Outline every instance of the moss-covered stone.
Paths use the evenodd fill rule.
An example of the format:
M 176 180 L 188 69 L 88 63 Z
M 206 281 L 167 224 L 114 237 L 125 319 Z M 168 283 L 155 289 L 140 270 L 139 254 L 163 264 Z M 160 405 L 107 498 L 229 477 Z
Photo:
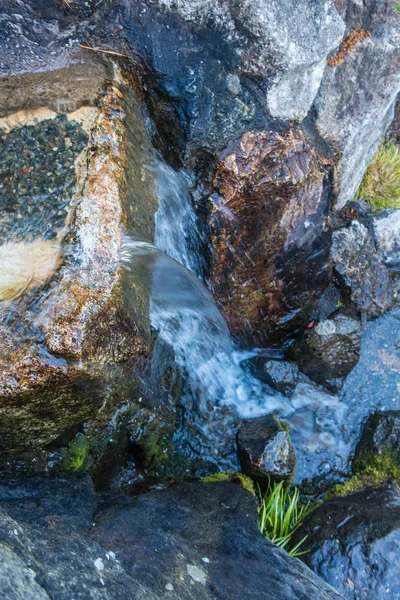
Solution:
M 389 480 L 393 479 L 400 482 L 400 466 L 389 449 L 382 452 L 383 453 L 372 454 L 365 452 L 353 461 L 353 468 L 354 476 L 343 483 L 336 485 L 331 492 L 327 494 L 327 499 L 338 496 L 346 496 L 361 490 L 367 487 L 375 487 Z

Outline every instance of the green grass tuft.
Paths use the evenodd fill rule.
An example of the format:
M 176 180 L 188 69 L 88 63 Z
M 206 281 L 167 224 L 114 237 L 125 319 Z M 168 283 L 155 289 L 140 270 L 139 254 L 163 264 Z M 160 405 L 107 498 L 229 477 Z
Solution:
M 396 12 L 400 15 L 400 1 L 396 0 L 395 0 L 393 4 L 393 6 Z
M 89 451 L 92 445 L 91 442 L 85 434 L 79 433 L 69 444 L 67 449 L 66 456 L 65 460 L 67 469 L 71 471 L 77 471 L 82 469 Z
M 295 557 L 306 553 L 300 549 L 307 537 L 306 535 L 302 540 L 293 546 L 291 541 L 294 533 L 300 526 L 310 510 L 309 503 L 304 504 L 300 500 L 299 490 L 295 487 L 292 492 L 285 486 L 284 482 L 270 484 L 265 496 L 260 498 L 259 515 L 259 527 L 261 532 L 275 544 L 280 547 L 285 549 L 290 555 Z
M 354 461 L 353 466 L 354 477 L 341 484 L 336 485 L 332 491 L 326 496 L 329 498 L 339 496 L 347 496 L 368 487 L 377 486 L 391 479 L 400 482 L 400 465 L 397 463 L 389 449 L 379 454 L 364 453 Z
M 400 208 L 400 147 L 391 142 L 382 142 L 374 156 L 365 174 L 357 193 L 357 197 L 366 200 L 375 211 L 390 208 Z

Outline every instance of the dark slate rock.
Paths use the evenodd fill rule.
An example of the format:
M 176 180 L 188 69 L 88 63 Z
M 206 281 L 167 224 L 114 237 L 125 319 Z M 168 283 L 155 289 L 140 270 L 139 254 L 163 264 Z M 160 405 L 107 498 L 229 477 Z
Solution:
M 288 479 L 292 476 L 296 462 L 296 458 L 290 442 L 289 434 L 272 415 L 243 421 L 240 427 L 237 438 L 239 458 L 244 472 L 258 482 L 267 483 L 272 479 L 279 480 Z
M 384 412 L 378 411 L 369 417 L 364 427 L 361 439 L 356 449 L 356 456 L 366 452 L 371 453 L 381 453 L 388 449 L 393 456 L 400 464 L 400 411 L 390 411 Z
M 31 478 L 2 478 L 0 482 L 0 597 L 12 600 L 98 600 L 157 600 L 167 598 L 174 600 L 230 600 L 259 598 L 265 600 L 339 600 L 342 596 L 318 578 L 298 560 L 293 558 L 263 537 L 258 531 L 256 499 L 239 486 L 231 483 L 184 483 L 134 498 L 119 496 L 96 497 L 90 487 L 90 478 L 69 476 L 51 477 L 36 476 Z
M 400 490 L 396 484 L 388 484 L 377 489 L 370 488 L 347 497 L 336 498 L 328 501 L 314 511 L 295 535 L 300 539 L 305 535 L 309 536 L 305 543 L 308 553 L 301 557 L 316 573 L 337 589 L 349 600 L 394 600 L 400 598 Z
M 359 310 L 364 312 L 368 318 L 376 318 L 394 306 L 395 302 L 395 293 L 392 285 L 390 273 L 380 259 L 375 247 L 374 239 L 367 227 L 357 220 L 353 220 L 349 226 L 334 232 L 332 238 L 331 255 L 338 275 L 349 292 L 353 303 Z
M 320 322 L 313 328 L 305 331 L 296 351 L 296 355 L 300 369 L 313 380 L 334 390 L 341 386 L 343 380 L 352 370 L 358 362 L 361 348 L 362 326 L 360 321 L 343 313 L 339 313 L 331 318 Z

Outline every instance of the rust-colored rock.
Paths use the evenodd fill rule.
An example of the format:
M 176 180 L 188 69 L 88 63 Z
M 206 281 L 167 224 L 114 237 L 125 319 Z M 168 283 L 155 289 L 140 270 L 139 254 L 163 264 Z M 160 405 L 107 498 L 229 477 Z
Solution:
M 326 222 L 329 201 L 323 165 L 318 156 L 299 131 L 291 130 L 282 135 L 272 131 L 249 132 L 243 135 L 236 147 L 225 154 L 218 163 L 214 183 L 216 192 L 212 197 L 214 204 L 211 214 L 212 242 L 212 259 L 210 281 L 215 299 L 225 316 L 232 332 L 247 344 L 267 346 L 280 344 L 290 339 L 300 327 L 306 324 L 315 302 L 327 284 L 330 273 L 329 255 L 330 235 Z

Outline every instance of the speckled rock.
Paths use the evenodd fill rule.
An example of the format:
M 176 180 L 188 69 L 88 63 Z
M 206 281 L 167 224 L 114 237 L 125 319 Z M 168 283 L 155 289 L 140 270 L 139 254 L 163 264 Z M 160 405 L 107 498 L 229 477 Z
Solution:
M 272 480 L 286 480 L 290 479 L 294 471 L 296 460 L 295 454 L 290 442 L 290 435 L 276 418 L 269 416 L 246 420 L 242 421 L 237 436 L 238 452 L 243 472 L 256 481 L 267 484 Z
M 212 252 L 210 283 L 215 300 L 226 318 L 231 331 L 242 340 L 250 344 L 267 346 L 290 337 L 306 324 L 316 301 L 328 283 L 330 274 L 329 254 L 330 232 L 326 222 L 329 199 L 324 183 L 324 173 L 317 154 L 299 131 L 291 130 L 283 135 L 270 131 L 249 132 L 243 136 L 234 148 L 224 154 L 218 164 L 214 182 L 215 193 L 211 198 L 213 205 L 211 216 Z
M 345 54 L 343 61 L 335 66 L 327 65 L 317 97 L 314 104 L 316 125 L 323 136 L 338 152 L 340 156 L 334 183 L 337 196 L 337 207 L 341 208 L 354 197 L 366 169 L 383 135 L 393 119 L 396 97 L 400 90 L 400 21 L 393 2 L 380 2 L 376 0 L 337 0 L 336 5 L 346 24 L 346 37 L 352 32 L 362 30 L 370 33 L 370 37 L 358 43 Z
M 348 227 L 337 230 L 333 233 L 331 254 L 335 269 L 342 281 L 350 296 L 351 300 L 358 309 L 366 314 L 367 318 L 376 318 L 394 306 L 396 298 L 391 276 L 387 268 L 382 262 L 376 250 L 373 236 L 367 227 L 357 220 L 353 220 Z
M 57 113 L 45 106 L 38 110 L 37 104 L 48 100 L 48 93 L 54 98 L 62 99 L 62 89 L 49 85 L 43 98 L 41 86 L 31 87 L 32 98 L 23 111 L 0 119 L 4 138 L 26 134 L 24 148 L 31 149 L 23 158 L 24 168 L 35 173 L 13 198 L 7 190 L 1 198 L 7 205 L 11 220 L 20 214 L 20 228 L 9 229 L 17 239 L 54 238 L 62 246 L 62 265 L 45 285 L 21 296 L 13 306 L 3 305 L 0 316 L 0 360 L 2 375 L 0 382 L 0 446 L 2 454 L 16 454 L 44 446 L 72 427 L 96 419 L 100 411 L 105 419 L 112 406 L 105 402 L 114 388 L 119 388 L 121 397 L 128 382 L 122 372 L 123 365 L 149 353 L 150 335 L 147 289 L 140 284 L 134 284 L 124 275 L 119 256 L 124 228 L 151 239 L 154 227 L 153 216 L 157 206 L 149 171 L 144 168 L 144 154 L 149 146 L 133 78 L 110 63 L 107 72 L 116 74 L 113 82 L 103 77 L 101 94 L 87 82 L 87 105 L 64 115 L 61 101 Z M 45 140 L 50 140 L 54 165 L 73 173 L 67 177 L 54 176 Z M 75 147 L 72 132 L 78 129 L 82 132 L 80 145 L 72 158 L 65 154 Z M 60 76 L 60 71 L 44 74 L 46 81 Z M 79 67 L 90 71 L 92 59 Z M 40 171 L 43 154 L 47 167 Z M 11 161 L 8 167 L 11 177 L 13 165 Z M 62 75 L 66 85 L 68 73 Z M 21 83 L 20 76 L 15 74 L 16 81 Z M 57 135 L 61 138 L 55 147 Z M 18 84 L 13 93 L 18 94 Z
M 373 218 L 373 227 L 379 255 L 381 259 L 388 268 L 399 270 L 400 266 L 400 209 L 379 211 Z
M 321 321 L 314 327 L 305 331 L 296 350 L 296 356 L 300 369 L 313 380 L 334 390 L 341 385 L 343 378 L 349 374 L 358 362 L 360 356 L 362 332 L 362 326 L 359 320 L 342 311 L 328 319 Z
M 265 600 L 338 600 L 343 597 L 315 575 L 303 564 L 275 546 L 258 532 L 257 500 L 238 485 L 231 483 L 184 483 L 134 498 L 119 495 L 96 497 L 91 488 L 89 478 L 65 477 L 42 477 L 0 479 L 0 556 L 4 555 L 7 577 L 3 578 L 0 566 L 0 595 L 5 598 L 10 583 L 19 584 L 25 594 L 14 598 L 50 599 L 77 598 L 84 600 L 120 600 L 131 598 L 138 600 L 215 600 L 249 600 L 256 597 Z M 29 567 L 29 575 L 23 585 L 21 571 L 27 573 Z M 10 573 L 16 563 L 19 569 Z M 29 596 L 31 589 L 38 595 Z
M 377 489 L 371 488 L 349 496 L 332 499 L 323 504 L 312 513 L 295 535 L 299 539 L 308 534 L 304 547 L 309 551 L 301 559 L 312 568 L 314 572 L 336 588 L 347 600 L 383 600 L 389 598 L 397 599 L 400 594 L 399 570 L 400 522 L 400 492 L 396 483 L 385 485 Z

